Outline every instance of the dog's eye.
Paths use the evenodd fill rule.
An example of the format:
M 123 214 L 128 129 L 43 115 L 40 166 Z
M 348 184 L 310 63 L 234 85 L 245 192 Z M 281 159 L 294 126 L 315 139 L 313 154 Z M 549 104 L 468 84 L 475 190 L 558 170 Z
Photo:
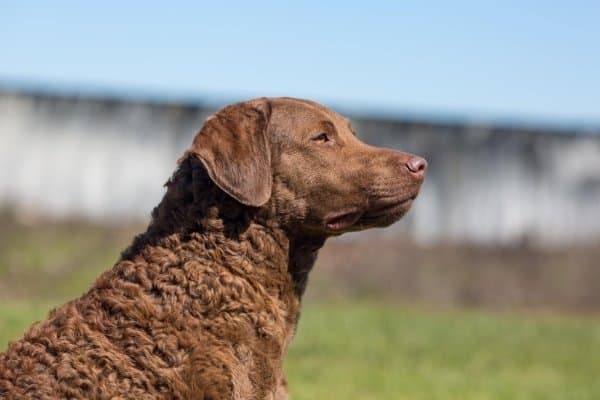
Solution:
M 329 136 L 325 133 L 322 133 L 318 134 L 313 137 L 312 136 L 312 140 L 317 141 L 328 142 L 330 141 Z

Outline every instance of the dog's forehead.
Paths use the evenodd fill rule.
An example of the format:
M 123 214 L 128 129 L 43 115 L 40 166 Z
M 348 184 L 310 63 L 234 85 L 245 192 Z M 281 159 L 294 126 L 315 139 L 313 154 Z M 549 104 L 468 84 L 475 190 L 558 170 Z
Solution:
M 332 122 L 337 125 L 345 126 L 350 124 L 349 120 L 333 110 L 318 103 L 308 100 L 292 98 L 275 98 L 271 100 L 273 111 L 272 118 L 276 119 L 281 123 L 288 122 L 294 124 L 300 123 L 321 122 L 325 120 Z

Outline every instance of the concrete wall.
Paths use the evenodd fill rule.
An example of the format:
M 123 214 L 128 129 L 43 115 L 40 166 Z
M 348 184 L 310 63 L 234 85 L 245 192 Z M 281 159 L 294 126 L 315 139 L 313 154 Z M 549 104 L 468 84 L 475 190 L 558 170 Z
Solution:
M 513 243 L 525 239 L 560 244 L 583 240 L 594 240 L 600 237 L 600 134 L 591 131 L 585 133 L 438 123 L 406 119 L 398 121 L 353 117 L 356 132 L 368 143 L 405 150 L 426 156 L 430 163 L 430 172 L 422 193 L 408 217 L 386 234 L 406 230 L 422 241 L 450 240 L 489 243 Z M 163 193 L 162 185 L 173 171 L 177 160 L 214 107 L 191 104 L 155 103 L 104 98 L 84 98 L 4 91 L 0 93 L 0 206 L 13 207 L 20 212 L 36 211 L 55 216 L 83 216 L 98 220 L 131 217 L 146 218 Z

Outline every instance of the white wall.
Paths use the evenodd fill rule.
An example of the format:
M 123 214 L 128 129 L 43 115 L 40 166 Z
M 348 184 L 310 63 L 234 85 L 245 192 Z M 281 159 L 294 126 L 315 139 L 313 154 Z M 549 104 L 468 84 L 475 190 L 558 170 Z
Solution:
M 429 175 L 421 195 L 408 217 L 388 233 L 407 230 L 423 241 L 448 240 L 493 243 L 509 243 L 528 238 L 549 243 L 563 243 L 600 238 L 600 135 L 544 132 L 508 129 L 356 119 L 353 124 L 361 137 L 369 143 L 410 151 L 427 156 L 430 166 Z M 176 162 L 206 118 L 213 110 L 205 107 L 35 95 L 0 92 L 0 206 L 11 206 L 21 210 L 32 210 L 58 217 L 77 215 L 99 220 L 132 217 L 146 218 L 162 196 L 164 183 L 175 167 Z

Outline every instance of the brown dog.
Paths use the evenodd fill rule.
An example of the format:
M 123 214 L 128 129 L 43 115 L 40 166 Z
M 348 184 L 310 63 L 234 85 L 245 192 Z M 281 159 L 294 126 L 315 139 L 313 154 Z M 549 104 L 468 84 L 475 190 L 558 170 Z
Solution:
M 0 357 L 0 398 L 53 398 L 278 399 L 288 398 L 281 364 L 298 322 L 300 300 L 318 251 L 328 237 L 346 232 L 390 225 L 408 211 L 425 177 L 426 160 L 409 154 L 371 147 L 357 140 L 347 119 L 316 103 L 288 98 L 262 98 L 226 107 L 207 120 L 167 185 L 167 193 L 153 212 L 153 219 L 147 231 L 137 237 L 114 267 L 99 278 L 89 292 L 51 312 L 49 319 L 32 327 L 21 340 L 13 343 Z

